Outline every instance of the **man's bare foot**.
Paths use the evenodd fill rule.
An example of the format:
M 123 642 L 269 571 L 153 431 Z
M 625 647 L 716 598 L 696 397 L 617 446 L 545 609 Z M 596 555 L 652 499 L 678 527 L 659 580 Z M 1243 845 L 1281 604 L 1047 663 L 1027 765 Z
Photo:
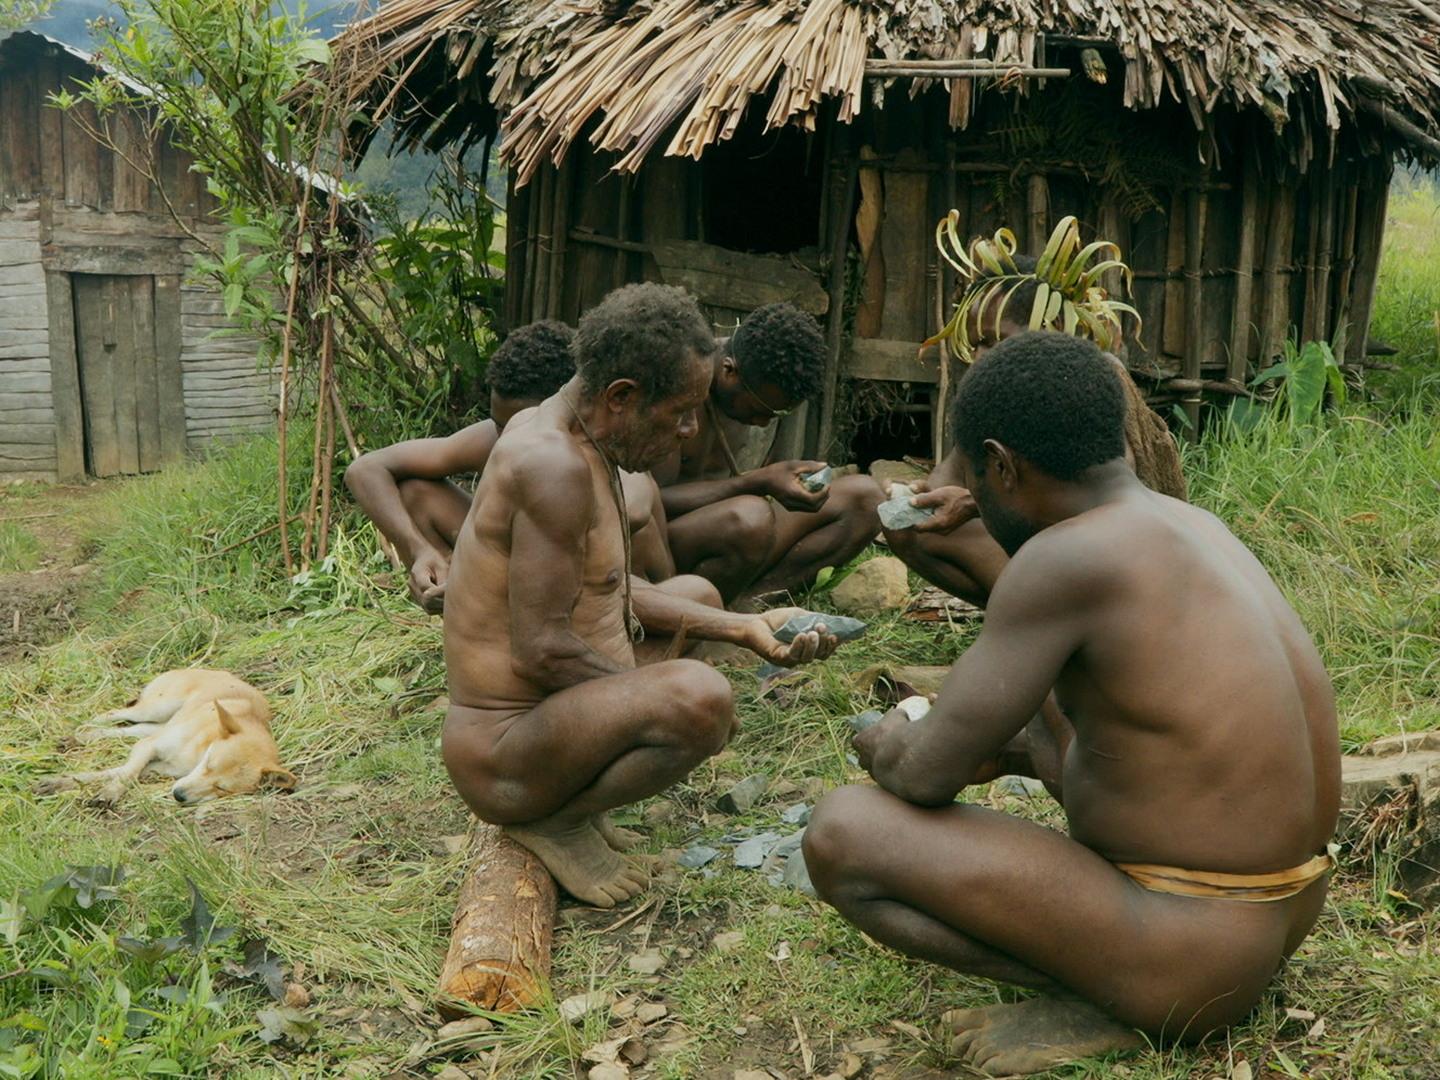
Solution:
M 642 834 L 616 825 L 606 813 L 596 814 L 592 821 L 596 829 L 611 848 L 619 852 L 628 851 L 640 844 L 645 839 Z
M 504 828 L 506 834 L 536 855 L 564 889 L 576 898 L 603 908 L 608 908 L 639 893 L 649 883 L 647 870 L 619 856 L 605 841 L 589 819 L 573 824 L 560 825 L 545 821 L 522 827 L 508 826 Z
M 1037 1074 L 1078 1059 L 1145 1047 L 1145 1039 L 1137 1032 L 1082 1001 L 1039 997 L 1015 1004 L 951 1011 L 942 1016 L 942 1028 L 953 1037 L 951 1052 L 959 1059 L 993 1077 Z

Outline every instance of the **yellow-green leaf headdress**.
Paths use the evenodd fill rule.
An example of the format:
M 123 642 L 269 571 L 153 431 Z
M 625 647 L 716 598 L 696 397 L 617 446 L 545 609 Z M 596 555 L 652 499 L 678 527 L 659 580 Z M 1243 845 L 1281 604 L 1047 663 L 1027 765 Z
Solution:
M 1017 243 L 1012 231 L 1002 227 L 990 238 L 976 238 L 967 249 L 958 236 L 959 211 L 952 210 L 936 227 L 936 244 L 941 255 L 959 274 L 959 295 L 951 319 L 926 345 L 944 341 L 951 352 L 963 362 L 970 363 L 976 343 L 970 336 L 982 319 L 991 318 L 998 325 L 1015 293 L 1028 282 L 1037 285 L 1028 321 L 1029 329 L 1052 329 L 1089 338 L 1108 352 L 1117 348 L 1123 336 L 1122 315 L 1132 315 L 1139 331 L 1140 315 L 1131 305 L 1110 298 L 1101 281 L 1106 273 L 1118 272 L 1128 292 L 1132 275 L 1115 243 L 1101 240 L 1082 246 L 1077 219 L 1068 215 L 1056 225 L 1032 272 L 1020 271 L 1014 259 Z

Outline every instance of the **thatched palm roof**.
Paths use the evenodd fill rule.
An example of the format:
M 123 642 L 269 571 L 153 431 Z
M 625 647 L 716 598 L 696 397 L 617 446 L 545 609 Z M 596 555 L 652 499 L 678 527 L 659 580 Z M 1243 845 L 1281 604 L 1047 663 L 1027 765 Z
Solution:
M 620 153 L 620 168 L 633 171 L 651 150 L 697 158 L 708 145 L 732 135 L 753 98 L 767 103 L 767 125 L 813 125 L 823 102 L 836 102 L 840 119 L 852 119 L 866 104 L 866 59 L 982 58 L 1017 67 L 1041 66 L 1046 39 L 1099 43 L 1118 51 L 1123 67 L 1123 101 L 1131 109 L 1153 108 L 1168 96 L 1186 103 L 1199 128 L 1218 103 L 1262 107 L 1277 121 L 1305 110 L 1334 131 L 1359 110 L 1381 116 L 1426 155 L 1440 157 L 1440 0 L 517 0 L 391 0 L 372 17 L 349 28 L 336 43 L 337 76 L 353 102 L 365 102 L 374 121 L 393 115 L 405 137 L 434 146 L 503 131 L 502 152 L 525 180 L 544 159 L 559 160 L 583 129 L 593 145 Z M 967 112 L 959 108 L 951 119 L 963 125 Z

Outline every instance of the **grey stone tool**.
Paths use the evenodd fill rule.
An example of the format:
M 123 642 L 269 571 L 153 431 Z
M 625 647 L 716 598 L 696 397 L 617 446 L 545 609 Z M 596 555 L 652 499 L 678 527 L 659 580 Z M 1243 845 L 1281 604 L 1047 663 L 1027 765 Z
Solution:
M 813 493 L 818 492 L 829 486 L 833 479 L 833 469 L 827 465 L 818 470 L 800 477 L 800 484 L 808 491 Z
M 883 526 L 888 529 L 901 530 L 911 528 L 935 516 L 934 508 L 913 506 L 910 500 L 916 493 L 907 485 L 895 482 L 890 489 L 891 498 L 877 506 L 877 513 Z

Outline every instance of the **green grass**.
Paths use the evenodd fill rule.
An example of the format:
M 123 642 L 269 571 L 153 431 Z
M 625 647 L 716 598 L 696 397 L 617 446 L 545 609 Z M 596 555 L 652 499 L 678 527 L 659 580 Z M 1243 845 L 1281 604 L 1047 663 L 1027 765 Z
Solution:
M 33 534 L 23 526 L 15 522 L 0 520 L 0 573 L 27 571 L 37 566 L 40 558 L 40 544 Z
M 34 569 L 57 506 L 92 572 L 82 580 L 75 632 L 0 665 L 0 1077 L 360 1077 L 433 1074 L 452 1060 L 478 1077 L 583 1077 L 583 1051 L 616 1032 L 602 1012 L 567 1025 L 552 1001 L 459 1049 L 435 1045 L 430 1001 L 465 860 L 452 851 L 469 818 L 448 785 L 437 746 L 444 678 L 438 624 L 416 612 L 354 518 L 342 519 L 331 559 L 294 586 L 280 570 L 276 534 L 245 540 L 274 520 L 273 445 L 260 440 L 164 474 L 115 483 L 81 500 L 35 488 L 6 492 L 0 517 L 0 573 Z M 1298 435 L 1266 424 L 1246 437 L 1210 438 L 1186 454 L 1194 501 L 1219 515 L 1258 555 L 1314 635 L 1334 679 L 1347 747 L 1395 730 L 1440 728 L 1440 453 L 1433 315 L 1440 292 L 1434 189 L 1418 185 L 1394 198 L 1375 332 L 1401 349 L 1400 371 L 1371 381 L 1382 394 Z M 562 910 L 553 975 L 554 999 L 599 988 L 624 1001 L 663 1001 L 670 1014 L 643 1034 L 660 1078 L 724 1077 L 735 1069 L 773 1065 L 801 1076 L 799 1029 L 822 1076 L 857 1039 L 887 1038 L 890 1076 L 954 1068 L 929 1033 L 941 1010 L 1008 999 L 1011 992 L 877 949 L 825 907 L 722 863 L 714 876 L 672 869 L 643 903 L 612 914 Z M 1341 876 L 1322 921 L 1251 1019 L 1219 1044 L 1055 1070 L 1055 1080 L 1212 1080 L 1243 1059 L 1257 1076 L 1429 1080 L 1440 1031 L 1440 921 L 1390 891 L 1394 870 L 1384 860 L 1372 871 L 1356 861 Z M 975 631 L 882 618 L 866 639 L 816 670 L 787 705 L 757 698 L 749 671 L 732 671 L 744 728 L 732 746 L 664 796 L 672 816 L 648 828 L 654 853 L 751 826 L 789 831 L 777 818 L 784 807 L 855 778 L 843 718 L 868 704 L 854 677 L 871 665 L 951 662 Z M 89 809 L 80 795 L 33 796 L 41 776 L 119 762 L 117 744 L 75 745 L 75 725 L 130 698 L 147 679 L 171 667 L 227 667 L 261 687 L 273 704 L 282 759 L 301 776 L 300 790 L 179 810 L 159 783 L 138 786 L 114 814 Z M 308 1042 L 263 1043 L 257 1014 L 273 1003 L 238 972 L 245 937 L 263 938 L 310 993 Z M 117 939 L 177 936 L 190 907 L 190 881 L 237 937 L 147 963 L 119 949 Z M 124 865 L 117 899 L 82 908 L 65 887 L 45 912 L 35 889 L 67 867 Z M 753 771 L 782 783 L 739 820 L 715 813 L 714 797 Z M 974 797 L 1054 825 L 1054 804 L 976 792 Z M 629 972 L 625 959 L 646 946 L 665 950 L 669 963 L 655 978 Z M 711 941 L 734 929 L 741 943 L 723 954 Z
M 438 626 L 410 608 L 364 531 L 341 527 L 333 561 L 295 589 L 276 569 L 274 536 L 224 552 L 270 514 L 273 448 L 260 441 L 168 474 L 126 482 L 85 503 L 81 527 L 98 567 L 75 633 L 0 671 L 0 973 L 28 972 L 0 982 L 0 1075 L 106 1077 L 157 1071 L 190 1076 L 379 1076 L 404 1066 L 421 1076 L 445 1063 L 427 1011 L 464 862 L 441 841 L 464 832 L 468 818 L 447 784 L 436 747 L 443 680 Z M 556 937 L 555 998 L 596 988 L 666 1003 L 670 1015 L 646 1035 L 662 1077 L 726 1076 L 731 1068 L 775 1064 L 798 1074 L 797 1023 L 822 1073 L 857 1039 L 887 1037 L 892 1066 L 949 1069 L 929 1023 L 943 1009 L 1004 999 L 1010 992 L 877 949 L 821 904 L 771 887 L 757 874 L 724 867 L 712 877 L 675 870 L 653 891 L 654 902 L 623 927 L 606 929 L 624 914 L 566 916 Z M 1434 558 L 1440 546 L 1440 424 L 1424 409 L 1395 409 L 1379 421 L 1354 411 L 1299 437 L 1266 426 L 1246 438 L 1205 442 L 1186 461 L 1196 501 L 1220 514 L 1257 552 L 1312 630 L 1335 678 L 1347 744 L 1393 730 L 1440 726 L 1440 604 Z M 1420 1076 L 1440 1021 L 1440 964 L 1425 945 L 1438 926 L 1356 870 L 1344 878 L 1320 926 L 1253 1019 L 1218 1047 L 1150 1052 L 1115 1065 L 1076 1066 L 1054 1077 L 1210 1078 L 1243 1057 L 1256 1073 L 1381 1078 Z M 300 790 L 179 811 L 159 784 L 136 788 L 116 815 L 97 814 L 72 794 L 40 800 L 29 793 L 41 775 L 118 761 L 117 747 L 69 743 L 76 722 L 125 700 L 151 675 L 187 664 L 230 668 L 260 686 L 275 704 L 282 759 L 301 775 Z M 757 698 L 752 675 L 734 671 L 744 729 L 736 743 L 666 795 L 675 816 L 651 829 L 655 852 L 751 825 L 778 829 L 783 807 L 855 778 L 842 719 L 867 704 L 853 677 L 871 664 L 948 663 L 975 630 L 880 619 L 863 645 L 840 652 L 785 706 Z M 306 1046 L 262 1043 L 256 1015 L 270 1004 L 262 991 L 235 976 L 239 938 L 146 965 L 116 949 L 115 938 L 176 935 L 189 906 L 187 879 L 208 899 L 220 922 L 267 941 L 311 992 L 314 1032 Z M 610 1035 L 603 1014 L 569 1026 L 550 1005 L 483 1036 L 457 1059 L 481 1076 L 568 1077 L 585 1049 Z M 16 925 L 10 915 L 27 892 L 68 866 L 125 865 L 119 899 L 83 910 L 70 903 Z M 715 795 L 757 770 L 788 784 L 737 821 L 714 813 Z M 671 955 L 657 982 L 628 971 L 626 957 L 650 945 Z M 979 794 L 997 806 L 1056 823 L 1052 804 Z M 1323 1035 L 1286 1016 L 1287 1006 L 1325 1018 Z M 717 932 L 741 930 L 741 944 L 723 955 L 710 945 Z M 125 999 L 151 1016 L 146 1030 L 127 1030 Z
M 1399 349 L 1397 356 L 1386 359 L 1400 368 L 1395 372 L 1376 372 L 1369 382 L 1384 395 L 1400 401 L 1424 401 L 1432 407 L 1440 389 L 1440 261 L 1437 257 L 1436 237 L 1440 235 L 1440 179 L 1435 174 L 1399 174 L 1393 186 L 1387 216 L 1387 231 L 1372 322 L 1372 336 Z

